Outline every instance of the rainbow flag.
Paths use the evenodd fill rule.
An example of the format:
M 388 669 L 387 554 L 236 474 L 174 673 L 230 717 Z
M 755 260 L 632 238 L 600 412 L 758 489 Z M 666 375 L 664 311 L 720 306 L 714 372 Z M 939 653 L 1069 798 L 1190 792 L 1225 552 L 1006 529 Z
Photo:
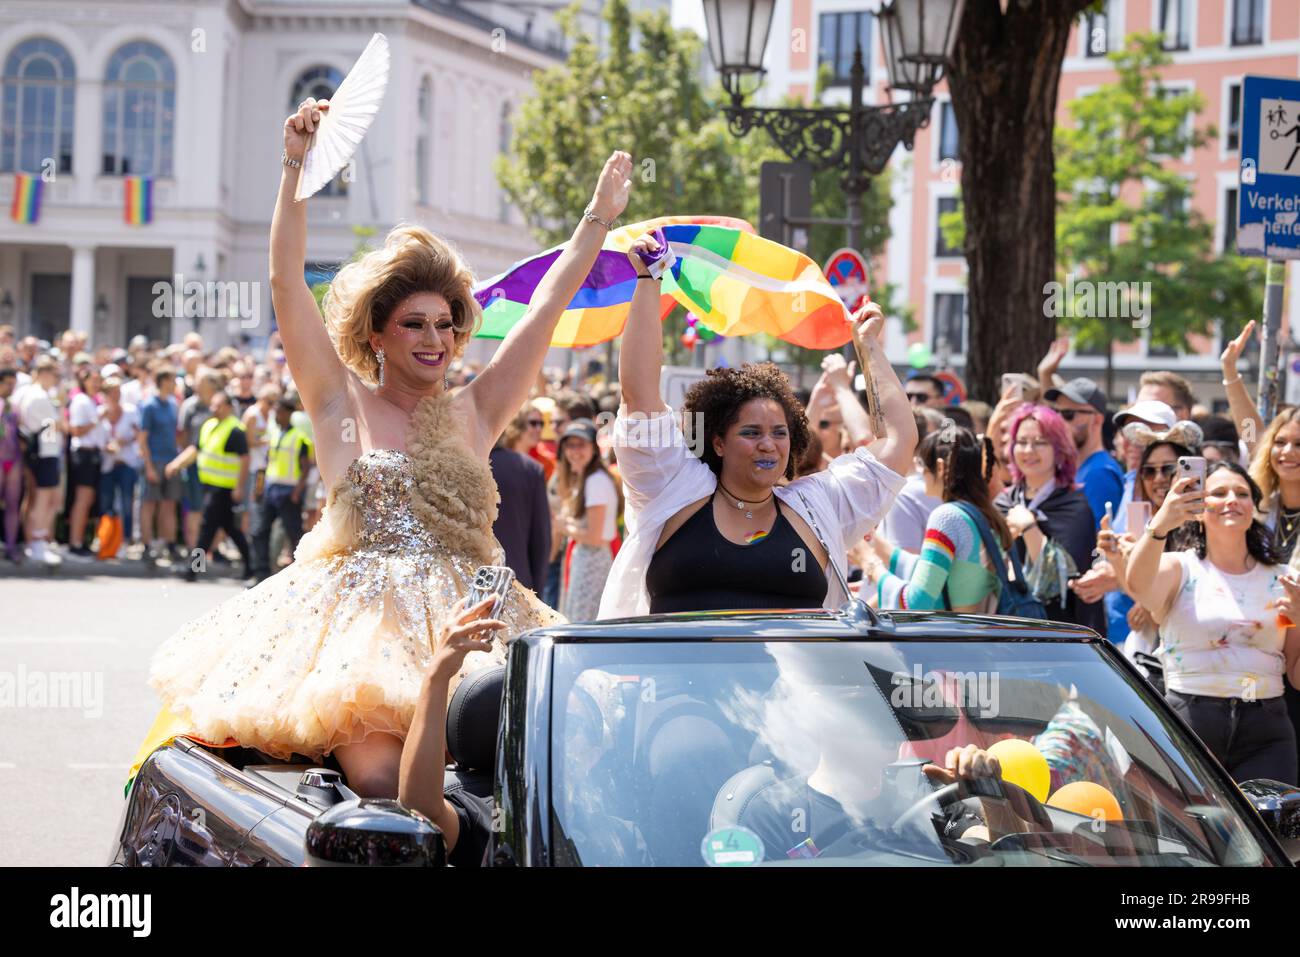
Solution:
M 36 223 L 39 218 L 44 182 L 37 174 L 15 173 L 14 189 L 11 207 L 11 218 L 18 223 Z
M 153 178 L 146 176 L 126 176 L 124 180 L 124 218 L 126 223 L 132 225 L 141 225 L 151 223 L 153 219 Z
M 592 269 L 558 323 L 551 345 L 583 348 L 621 335 L 636 283 L 635 272 L 625 254 L 633 241 L 648 231 L 661 228 L 677 259 L 662 281 L 661 320 L 679 303 L 697 316 L 701 325 L 725 337 L 765 332 L 797 345 L 823 350 L 837 348 L 850 340 L 849 313 L 817 264 L 803 254 L 756 235 L 748 222 L 728 217 L 668 216 L 626 226 L 609 233 Z M 475 296 L 485 312 L 479 337 L 502 339 L 524 315 L 533 292 L 563 249 L 563 244 L 524 260 L 475 287 Z

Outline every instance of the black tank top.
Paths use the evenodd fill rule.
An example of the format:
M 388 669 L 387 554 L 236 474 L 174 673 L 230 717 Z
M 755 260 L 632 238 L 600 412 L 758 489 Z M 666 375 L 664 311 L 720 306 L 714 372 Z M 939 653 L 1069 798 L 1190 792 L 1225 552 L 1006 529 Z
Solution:
M 654 555 L 645 574 L 651 613 L 760 608 L 821 608 L 827 592 L 827 579 L 815 555 L 786 518 L 778 502 L 775 526 L 766 537 L 751 545 L 739 545 L 725 538 L 715 524 L 712 497 L 670 537 Z

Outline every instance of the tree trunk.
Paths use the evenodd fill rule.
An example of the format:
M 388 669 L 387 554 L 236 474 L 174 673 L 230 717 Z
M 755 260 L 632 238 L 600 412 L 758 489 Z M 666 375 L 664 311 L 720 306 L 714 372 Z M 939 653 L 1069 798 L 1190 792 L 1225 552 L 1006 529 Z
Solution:
M 1089 0 L 1012 0 L 1003 16 L 997 0 L 967 0 L 955 47 L 949 83 L 960 140 L 968 286 L 969 335 L 965 377 L 970 396 L 996 402 L 1000 375 L 1009 371 L 1033 372 L 1055 334 L 1055 318 L 1044 314 L 1045 286 L 1055 278 L 1055 205 L 1053 134 L 1061 68 L 1071 28 Z

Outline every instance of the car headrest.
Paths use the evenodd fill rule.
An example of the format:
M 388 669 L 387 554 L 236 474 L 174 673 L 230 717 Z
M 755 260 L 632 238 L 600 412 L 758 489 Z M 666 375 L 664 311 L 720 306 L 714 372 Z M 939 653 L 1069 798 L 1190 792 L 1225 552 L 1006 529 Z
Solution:
M 491 666 L 473 672 L 464 678 L 452 696 L 448 709 L 446 732 L 448 748 L 454 761 L 462 768 L 491 773 L 495 766 L 495 754 L 501 702 L 504 685 L 504 666 Z

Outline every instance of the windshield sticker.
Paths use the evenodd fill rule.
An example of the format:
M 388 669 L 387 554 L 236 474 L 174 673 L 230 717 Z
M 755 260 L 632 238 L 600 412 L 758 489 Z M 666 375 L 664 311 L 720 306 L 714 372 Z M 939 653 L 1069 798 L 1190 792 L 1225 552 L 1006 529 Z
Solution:
M 752 866 L 764 861 L 764 847 L 761 838 L 753 831 L 742 826 L 729 826 L 716 829 L 707 834 L 701 845 L 701 853 L 706 863 L 710 866 L 721 867 Z

